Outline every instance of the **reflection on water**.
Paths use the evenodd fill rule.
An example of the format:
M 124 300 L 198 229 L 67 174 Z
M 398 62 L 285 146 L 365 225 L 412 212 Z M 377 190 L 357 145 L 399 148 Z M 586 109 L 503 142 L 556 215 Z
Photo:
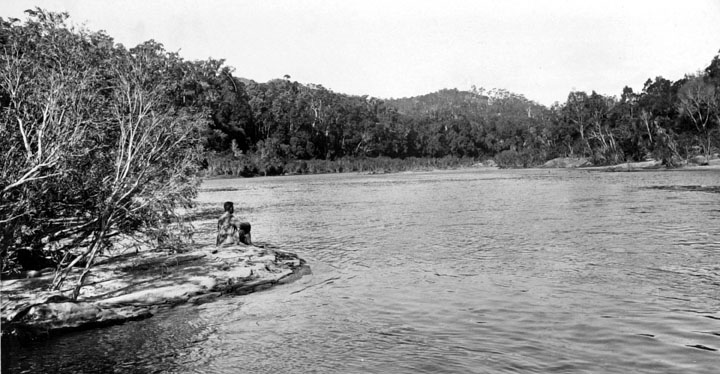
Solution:
M 29 346 L 3 346 L 3 372 L 125 372 L 272 373 L 283 372 L 429 373 L 444 372 L 603 373 L 716 372 L 720 357 L 720 194 L 710 193 L 720 182 L 718 172 L 599 173 L 576 170 L 534 170 L 526 171 L 463 171 L 377 175 L 331 175 L 206 181 L 198 201 L 201 211 L 221 210 L 222 201 L 234 201 L 239 214 L 253 223 L 253 238 L 297 252 L 311 264 L 314 273 L 297 282 L 252 295 L 220 299 L 214 303 L 171 310 L 148 320 L 65 336 Z M 199 240 L 212 241 L 214 221 L 208 212 L 198 216 Z

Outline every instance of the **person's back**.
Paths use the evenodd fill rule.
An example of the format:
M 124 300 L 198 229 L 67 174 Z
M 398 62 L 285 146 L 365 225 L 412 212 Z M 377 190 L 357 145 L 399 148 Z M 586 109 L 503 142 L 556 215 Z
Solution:
M 218 220 L 216 245 L 219 246 L 226 243 L 228 239 L 231 239 L 233 245 L 236 241 L 236 236 L 238 229 L 233 215 L 234 211 L 233 202 L 226 202 L 224 205 L 224 212 Z
M 241 222 L 233 215 L 234 211 L 234 207 L 232 202 L 227 202 L 223 205 L 225 211 L 218 220 L 218 232 L 216 242 L 216 247 L 227 243 L 228 239 L 230 239 L 230 244 L 236 244 L 241 243 L 249 245 L 253 245 L 250 232 L 251 226 L 249 222 Z

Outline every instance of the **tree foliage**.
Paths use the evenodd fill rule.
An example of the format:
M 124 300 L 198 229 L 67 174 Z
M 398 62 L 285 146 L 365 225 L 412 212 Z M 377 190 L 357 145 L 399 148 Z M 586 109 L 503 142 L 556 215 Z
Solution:
M 0 74 L 3 105 L 0 126 L 0 148 L 7 150 L 0 168 L 1 213 L 2 221 L 3 273 L 9 272 L 30 253 L 42 252 L 53 257 L 59 268 L 54 284 L 57 289 L 75 264 L 85 264 L 85 269 L 75 290 L 76 294 L 96 255 L 111 245 L 111 238 L 123 234 L 143 235 L 149 239 L 166 240 L 169 234 L 166 224 L 176 216 L 176 208 L 190 205 L 196 193 L 197 173 L 201 154 L 201 131 L 206 128 L 206 108 L 202 106 L 180 106 L 175 102 L 185 63 L 175 55 L 165 52 L 159 44 L 151 42 L 126 50 L 104 34 L 75 29 L 67 24 L 67 15 L 35 10 L 25 24 L 3 21 L 2 70 Z M 24 268 L 43 265 L 25 262 Z
M 501 166 L 524 167 L 541 164 L 551 158 L 563 156 L 587 157 L 597 164 L 610 164 L 656 157 L 671 166 L 697 153 L 697 148 L 710 155 L 717 146 L 716 118 L 711 115 L 717 99 L 709 91 L 716 92 L 720 74 L 716 57 L 701 78 L 689 76 L 675 82 L 659 77 L 647 80 L 641 93 L 626 87 L 619 97 L 576 91 L 570 92 L 566 101 L 548 108 L 507 90 L 474 88 L 470 91 L 448 89 L 416 97 L 384 100 L 372 97 L 337 94 L 318 85 L 303 85 L 286 77 L 263 83 L 247 81 L 245 87 L 252 120 L 248 120 L 247 136 L 240 153 L 218 148 L 209 158 L 209 174 L 253 175 L 253 170 L 264 175 L 289 171 L 282 166 L 298 160 L 381 157 L 401 158 L 420 157 L 432 158 L 451 157 L 495 158 Z M 702 81 L 707 93 L 704 104 L 689 108 L 689 83 Z M 235 173 L 230 165 L 243 163 L 242 173 Z M 706 121 L 694 124 L 701 114 Z

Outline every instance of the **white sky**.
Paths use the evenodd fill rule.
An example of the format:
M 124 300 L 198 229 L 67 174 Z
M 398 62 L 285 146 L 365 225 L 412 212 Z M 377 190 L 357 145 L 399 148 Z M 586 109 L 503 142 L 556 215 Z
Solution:
M 619 96 L 625 84 L 639 92 L 647 78 L 661 76 L 673 80 L 706 67 L 720 49 L 720 0 L 633 1 L 568 1 L 392 0 L 162 0 L 117 0 L 111 1 L 65 0 L 48 1 L 2 0 L 0 4 L 0 16 L 26 19 L 23 10 L 37 6 L 54 11 L 68 11 L 75 23 L 84 23 L 91 30 L 103 30 L 128 48 L 151 38 L 163 43 L 168 51 L 178 51 L 186 59 L 224 58 L 229 66 L 236 68 L 235 75 L 262 82 L 287 75 L 300 82 L 320 84 L 336 92 L 385 98 L 420 95 L 446 88 L 470 89 L 472 85 L 488 88 L 504 88 L 546 105 L 565 101 L 571 89 Z

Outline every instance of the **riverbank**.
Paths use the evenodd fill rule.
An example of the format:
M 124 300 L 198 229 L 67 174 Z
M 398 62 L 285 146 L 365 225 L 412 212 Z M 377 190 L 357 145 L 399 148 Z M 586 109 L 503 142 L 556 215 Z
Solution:
M 218 248 L 211 246 L 200 246 L 184 253 L 172 254 L 146 249 L 101 259 L 92 269 L 76 301 L 71 301 L 72 287 L 81 269 L 76 270 L 65 282 L 63 289 L 56 291 L 47 291 L 53 277 L 52 272 L 33 278 L 6 280 L 2 282 L 1 318 L 3 336 L 14 336 L 22 338 L 38 338 L 65 332 L 117 324 L 151 317 L 160 309 L 186 303 L 201 304 L 226 294 L 241 295 L 264 290 L 275 285 L 291 282 L 310 272 L 309 266 L 297 255 L 268 247 L 264 248 L 239 245 Z
M 541 168 L 576 168 L 586 170 L 590 170 L 614 172 L 622 172 L 648 170 L 681 170 L 685 169 L 700 170 L 720 170 L 720 158 L 714 158 L 701 163 L 696 161 L 690 162 L 686 161 L 678 166 L 674 167 L 668 167 L 664 165 L 658 160 L 652 160 L 637 162 L 629 162 L 613 165 L 595 166 L 585 158 L 556 158 L 545 163 Z
M 384 158 L 377 158 L 371 163 L 368 159 L 358 160 L 339 160 L 335 161 L 321 160 L 297 161 L 300 166 L 291 168 L 277 169 L 278 173 L 264 174 L 256 172 L 240 173 L 237 168 L 215 169 L 204 176 L 204 179 L 229 179 L 243 177 L 306 175 L 315 175 L 340 173 L 347 174 L 385 174 L 415 172 L 424 172 L 436 170 L 493 169 L 509 168 L 500 166 L 492 158 L 484 161 L 475 161 L 471 159 L 446 158 L 436 159 L 414 159 L 404 160 Z M 706 162 L 699 156 L 694 159 L 683 161 L 679 166 L 669 167 L 663 165 L 661 161 L 654 160 L 597 166 L 586 158 L 566 157 L 555 158 L 539 165 L 518 168 L 522 169 L 547 168 L 574 168 L 586 170 L 617 172 L 627 171 L 700 169 L 705 170 L 720 169 L 720 158 L 715 157 Z M 217 175 L 218 170 L 225 170 Z
M 202 174 L 206 178 L 272 176 L 341 173 L 356 173 L 381 174 L 410 171 L 424 171 L 440 169 L 454 169 L 471 166 L 477 163 L 475 159 L 468 157 L 457 157 L 449 156 L 438 158 L 415 158 L 365 157 L 358 158 L 348 157 L 332 160 L 318 159 L 277 161 L 270 165 L 252 155 L 216 154 L 206 154 L 206 167 Z

